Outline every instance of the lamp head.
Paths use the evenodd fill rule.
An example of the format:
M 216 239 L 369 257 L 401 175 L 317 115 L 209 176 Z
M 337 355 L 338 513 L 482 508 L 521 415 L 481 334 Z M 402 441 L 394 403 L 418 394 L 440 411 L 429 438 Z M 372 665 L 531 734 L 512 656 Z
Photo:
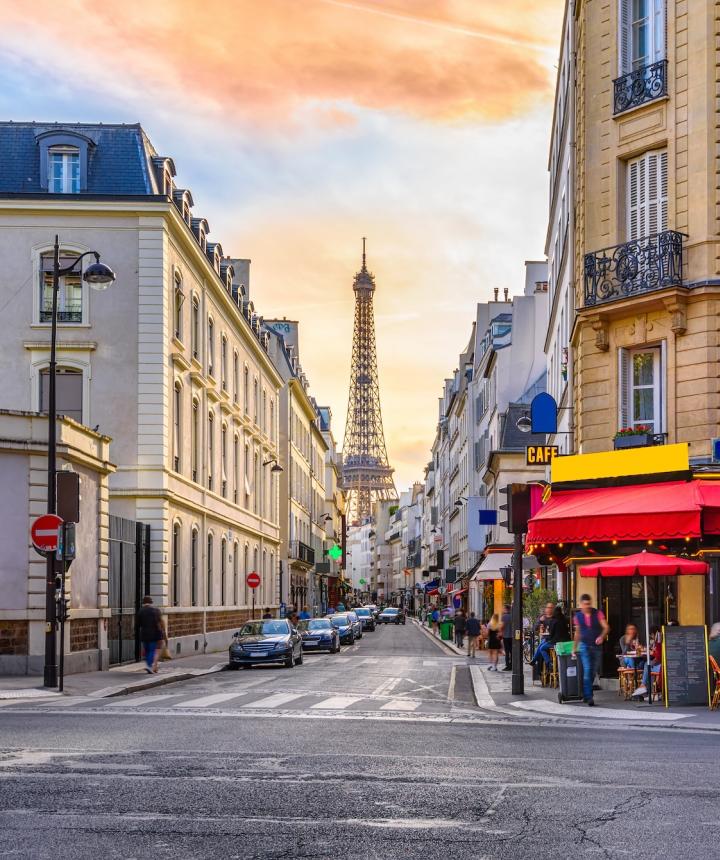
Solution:
M 106 265 L 100 262 L 99 257 L 96 257 L 96 261 L 86 268 L 83 274 L 83 280 L 87 282 L 91 288 L 100 291 L 107 289 L 116 279 L 115 273 Z
M 279 463 L 275 462 L 271 469 L 271 473 L 280 473 L 284 471 L 282 466 L 279 465 Z
M 530 433 L 532 429 L 532 423 L 530 418 L 527 413 L 520 417 L 516 423 L 517 429 L 524 433 Z

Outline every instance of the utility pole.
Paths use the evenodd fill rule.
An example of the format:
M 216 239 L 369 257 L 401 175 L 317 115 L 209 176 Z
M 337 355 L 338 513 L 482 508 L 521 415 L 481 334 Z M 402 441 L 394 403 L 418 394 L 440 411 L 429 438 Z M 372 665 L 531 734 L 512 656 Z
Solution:
M 512 695 L 524 695 L 524 681 L 522 643 L 523 627 L 522 616 L 523 576 L 523 563 L 524 539 L 522 534 L 514 534 L 513 568 L 513 588 L 512 621 L 514 633 L 512 647 Z

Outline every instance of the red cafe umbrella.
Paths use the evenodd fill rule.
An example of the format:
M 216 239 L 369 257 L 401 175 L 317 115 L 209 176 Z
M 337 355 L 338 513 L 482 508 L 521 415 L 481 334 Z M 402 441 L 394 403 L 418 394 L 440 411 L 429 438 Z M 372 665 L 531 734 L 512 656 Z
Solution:
M 584 566 L 579 570 L 582 577 L 630 577 L 636 575 L 643 576 L 645 607 L 646 642 L 649 651 L 650 645 L 649 614 L 647 588 L 647 576 L 706 575 L 709 571 L 709 565 L 705 562 L 682 558 L 675 556 L 668 556 L 643 551 L 643 552 L 607 561 L 602 561 Z

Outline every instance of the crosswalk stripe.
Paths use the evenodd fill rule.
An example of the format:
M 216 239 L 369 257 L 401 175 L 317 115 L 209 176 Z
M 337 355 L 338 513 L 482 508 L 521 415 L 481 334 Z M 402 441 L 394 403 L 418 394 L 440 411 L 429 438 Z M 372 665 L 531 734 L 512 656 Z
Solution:
M 149 704 L 170 698 L 176 697 L 180 694 L 174 694 L 147 695 L 139 696 L 126 696 L 115 698 L 111 701 L 106 703 L 106 707 L 137 707 L 142 705 Z
M 242 691 L 232 693 L 219 693 L 175 704 L 175 708 L 200 708 L 207 707 L 237 698 L 243 695 Z
M 376 689 L 372 691 L 371 695 L 376 696 L 383 695 L 395 688 L 402 679 L 399 677 L 389 677 L 384 680 Z
M 42 707 L 65 707 L 88 702 L 89 701 L 93 701 L 90 697 L 84 696 L 76 696 L 74 697 L 70 697 L 39 702 L 37 704 Z
M 422 667 L 437 667 L 438 665 L 437 661 L 431 660 L 424 660 L 422 665 L 424 666 Z
M 334 696 L 310 706 L 313 709 L 330 709 L 335 710 L 344 709 L 361 700 L 365 697 L 362 696 Z
M 379 658 L 365 658 L 365 659 L 361 661 L 360 665 L 376 664 L 380 662 Z
M 346 663 L 350 662 L 353 658 L 346 656 L 334 656 L 333 659 L 333 665 L 342 663 Z
M 407 701 L 399 699 L 394 699 L 381 706 L 380 710 L 387 711 L 414 711 L 418 708 L 420 703 L 418 702 Z
M 288 703 L 304 696 L 306 693 L 303 692 L 299 693 L 276 693 L 254 702 L 245 704 L 244 707 L 249 708 L 275 708 Z

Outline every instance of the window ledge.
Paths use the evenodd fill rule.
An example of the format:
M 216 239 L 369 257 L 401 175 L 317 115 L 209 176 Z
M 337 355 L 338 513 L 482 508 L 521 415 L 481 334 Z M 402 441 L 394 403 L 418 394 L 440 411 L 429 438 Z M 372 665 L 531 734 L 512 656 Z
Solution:
M 89 322 L 76 323 L 68 322 L 62 322 L 58 321 L 57 326 L 58 329 L 84 329 L 93 327 Z M 47 330 L 51 330 L 51 323 L 46 323 L 34 322 L 30 324 L 30 329 Z
M 219 393 L 216 388 L 212 387 L 208 387 L 207 394 L 208 399 L 212 401 L 217 402 L 221 401 L 222 399 Z M 208 384 L 211 382 L 208 378 Z
M 196 370 L 201 372 L 203 368 L 202 369 L 202 364 L 197 357 L 193 355 L 191 358 L 191 366 Z
M 181 339 L 180 339 L 174 335 L 173 335 L 171 339 L 171 343 L 179 349 L 184 351 L 184 345 Z
M 624 119 L 634 113 L 640 112 L 644 109 L 650 106 L 656 106 L 660 103 L 669 101 L 670 97 L 668 93 L 665 95 L 660 95 L 652 99 L 650 99 L 640 104 L 631 106 L 620 112 L 613 114 L 613 120 Z
M 199 386 L 204 388 L 208 384 L 207 380 L 204 376 L 200 370 L 194 369 L 197 366 L 191 362 L 191 368 L 190 377 L 193 382 Z
M 97 342 L 91 341 L 58 341 L 57 346 L 58 350 L 93 351 L 97 349 Z M 24 348 L 28 350 L 50 350 L 50 341 L 45 341 L 37 342 L 27 341 L 23 343 Z
M 184 370 L 190 370 L 191 366 L 186 357 L 182 353 L 178 352 L 171 353 L 171 358 L 174 364 Z

